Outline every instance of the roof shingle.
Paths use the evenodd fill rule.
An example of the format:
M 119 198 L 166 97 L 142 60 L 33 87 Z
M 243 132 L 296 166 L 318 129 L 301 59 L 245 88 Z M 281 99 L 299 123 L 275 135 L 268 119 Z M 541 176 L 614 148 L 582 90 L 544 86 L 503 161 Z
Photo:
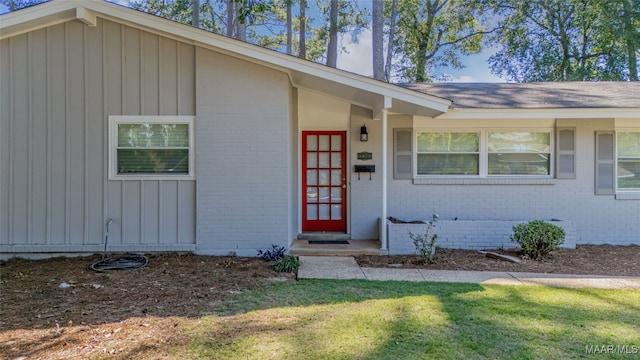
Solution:
M 423 93 L 440 97 L 451 100 L 453 108 L 485 108 L 489 109 L 508 108 L 548 109 L 559 108 L 640 108 L 640 82 L 551 82 L 529 83 L 429 83 L 399 84 L 402 86 Z

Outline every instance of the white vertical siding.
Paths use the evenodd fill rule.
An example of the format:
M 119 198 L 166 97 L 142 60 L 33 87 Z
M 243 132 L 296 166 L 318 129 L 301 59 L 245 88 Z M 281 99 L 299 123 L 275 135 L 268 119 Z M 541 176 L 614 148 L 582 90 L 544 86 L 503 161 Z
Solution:
M 195 51 L 193 46 L 106 20 L 99 20 L 96 28 L 87 27 L 78 21 L 67 22 L 0 41 L 0 166 L 7 171 L 0 172 L 0 243 L 3 253 L 92 252 L 101 250 L 106 220 L 111 217 L 118 219 L 111 229 L 109 243 L 121 251 L 192 249 L 195 242 L 195 185 L 193 181 L 107 181 L 108 146 L 107 121 L 109 115 L 195 115 Z

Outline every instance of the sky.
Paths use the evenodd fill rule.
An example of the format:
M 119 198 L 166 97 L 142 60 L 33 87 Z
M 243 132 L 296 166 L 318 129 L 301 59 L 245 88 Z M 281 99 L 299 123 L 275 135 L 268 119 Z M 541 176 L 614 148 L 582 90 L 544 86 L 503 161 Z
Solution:
M 342 34 L 340 37 L 340 47 L 347 50 L 338 54 L 337 65 L 338 68 L 365 76 L 372 76 L 372 57 L 371 28 L 360 31 L 357 42 L 353 41 L 351 34 Z M 488 67 L 487 60 L 492 54 L 492 50 L 486 50 L 479 54 L 466 56 L 462 57 L 462 62 L 466 67 L 462 69 L 454 69 L 450 68 L 440 69 L 438 72 L 451 75 L 452 81 L 459 82 L 503 82 L 507 81 L 492 74 Z M 370 9 L 371 0 L 357 0 L 360 7 Z M 0 4 L 0 14 L 7 12 L 7 8 Z M 127 0 L 110 0 L 113 2 L 127 4 Z

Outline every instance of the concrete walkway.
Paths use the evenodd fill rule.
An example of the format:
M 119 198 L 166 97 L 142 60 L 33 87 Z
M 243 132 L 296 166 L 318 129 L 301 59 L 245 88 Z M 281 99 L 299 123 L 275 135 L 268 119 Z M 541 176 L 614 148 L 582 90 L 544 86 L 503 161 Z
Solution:
M 460 271 L 450 270 L 434 270 L 390 268 L 372 268 L 360 267 L 353 257 L 325 256 L 299 256 L 301 265 L 298 271 L 298 279 L 357 279 L 386 281 L 390 280 L 401 281 L 422 281 L 491 284 L 512 285 L 542 285 L 558 287 L 587 288 L 616 289 L 640 289 L 640 277 L 623 277 L 587 275 L 553 274 L 514 272 Z

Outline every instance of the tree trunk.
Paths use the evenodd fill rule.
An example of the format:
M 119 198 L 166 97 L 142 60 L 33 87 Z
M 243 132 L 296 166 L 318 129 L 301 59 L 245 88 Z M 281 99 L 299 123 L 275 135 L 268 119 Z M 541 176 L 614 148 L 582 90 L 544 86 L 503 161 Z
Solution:
M 330 7 L 329 39 L 327 51 L 327 58 L 326 65 L 335 68 L 337 64 L 337 48 L 338 12 L 339 0 L 331 0 Z
M 419 56 L 417 57 L 416 70 L 416 75 L 415 82 L 419 83 L 426 82 L 429 80 L 426 73 L 427 57 L 426 55 L 427 51 L 427 45 L 428 43 L 424 40 L 422 40 L 418 47 L 418 52 Z
M 305 0 L 300 0 L 300 11 L 299 18 L 300 25 L 299 42 L 299 46 L 298 57 L 303 58 L 301 59 L 306 59 L 306 21 L 307 21 L 305 13 L 306 13 L 307 1 Z
M 392 0 L 391 11 L 391 15 L 389 33 L 388 41 L 387 46 L 387 54 L 385 68 L 385 78 L 387 82 L 390 82 L 391 62 L 392 62 L 394 42 L 395 40 L 395 32 L 397 12 L 397 0 Z
M 199 27 L 200 23 L 200 7 L 199 0 L 192 0 L 192 26 L 197 27 Z
M 292 0 L 286 0 L 286 53 L 290 55 L 291 55 L 292 51 Z
M 235 8 L 235 4 L 234 0 L 227 0 L 227 10 L 226 14 L 227 22 L 226 27 L 227 33 L 225 34 L 229 37 L 234 37 Z
M 374 79 L 381 80 L 385 80 L 384 65 L 383 33 L 383 0 L 372 0 L 372 49 L 373 71 L 373 75 Z
M 628 58 L 629 76 L 629 81 L 639 81 L 637 59 L 637 52 L 640 47 L 638 40 L 637 30 L 632 22 L 632 17 L 633 9 L 630 0 L 622 0 L 624 12 L 623 18 L 625 29 L 624 28 L 625 35 L 625 40 L 627 47 Z

